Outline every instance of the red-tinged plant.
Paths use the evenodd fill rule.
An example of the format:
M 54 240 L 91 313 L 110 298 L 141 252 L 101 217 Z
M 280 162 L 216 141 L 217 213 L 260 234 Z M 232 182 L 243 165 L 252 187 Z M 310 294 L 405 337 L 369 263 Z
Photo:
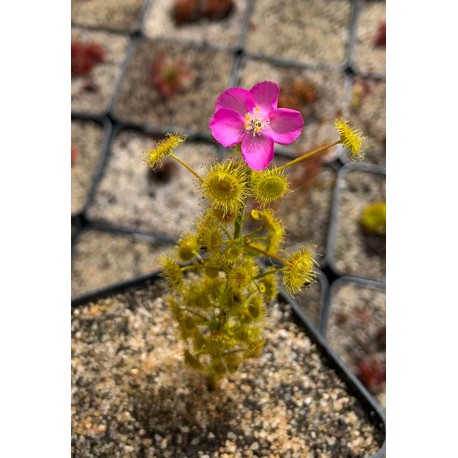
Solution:
M 183 57 L 173 57 L 164 51 L 158 54 L 151 63 L 151 68 L 152 80 L 155 87 L 164 99 L 168 99 L 175 94 L 183 91 L 191 87 L 194 82 L 196 77 L 196 73 L 189 65 Z
M 378 27 L 377 33 L 374 39 L 374 46 L 377 47 L 381 47 L 385 48 L 386 46 L 386 20 L 382 20 L 384 21 L 381 21 Z
M 317 100 L 318 96 L 316 88 L 312 83 L 300 78 L 290 78 L 282 80 L 280 84 L 282 88 L 282 92 L 280 94 L 278 103 L 280 107 L 286 107 L 299 110 L 305 106 L 313 104 Z
M 72 77 L 77 76 L 86 76 L 91 72 L 95 65 L 105 61 L 105 51 L 98 43 L 82 43 L 74 40 L 71 45 L 71 73 Z
M 384 364 L 382 364 L 378 358 L 373 356 L 366 360 L 362 361 L 358 364 L 357 373 L 356 375 L 363 384 L 370 392 L 375 393 L 386 380 L 386 369 Z
M 206 18 L 212 21 L 216 21 L 224 19 L 230 15 L 233 11 L 235 6 L 233 0 L 203 0 L 203 13 Z
M 216 21 L 224 19 L 232 13 L 234 9 L 234 4 L 233 0 L 176 0 L 170 12 L 172 18 L 176 26 L 200 21 L 202 19 L 207 19 L 211 21 Z
M 72 145 L 71 148 L 71 165 L 73 166 L 77 159 L 79 152 L 77 147 Z

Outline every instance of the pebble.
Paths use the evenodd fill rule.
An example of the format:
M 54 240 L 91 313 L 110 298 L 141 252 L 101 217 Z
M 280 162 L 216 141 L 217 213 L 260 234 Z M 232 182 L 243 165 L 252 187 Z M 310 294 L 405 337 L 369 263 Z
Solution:
M 124 411 L 121 415 L 118 416 L 118 420 L 121 422 L 126 422 L 130 420 L 132 418 L 129 412 L 128 411 Z
M 253 442 L 251 446 L 250 447 L 251 450 L 257 450 L 259 449 L 259 445 L 258 442 Z
M 358 419 L 355 413 L 351 411 L 347 413 L 346 417 L 347 421 L 351 424 L 355 424 L 358 420 Z

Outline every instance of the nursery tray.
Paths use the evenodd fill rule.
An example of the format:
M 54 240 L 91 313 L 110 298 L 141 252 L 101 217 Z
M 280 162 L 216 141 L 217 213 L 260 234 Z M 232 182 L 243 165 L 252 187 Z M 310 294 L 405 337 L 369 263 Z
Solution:
M 96 44 L 102 47 L 104 57 L 102 61 L 98 62 L 87 75 L 76 75 L 71 78 L 71 102 L 72 112 L 81 113 L 90 113 L 94 116 L 101 116 L 107 114 L 111 108 L 112 100 L 118 89 L 118 82 L 125 66 L 125 62 L 131 45 L 131 41 L 130 37 L 122 34 L 78 27 L 72 27 L 71 34 L 72 42 L 76 41 L 82 44 L 87 45 L 91 43 Z
M 338 1 L 332 0 L 317 0 L 309 1 L 306 6 L 302 1 L 279 2 L 276 0 L 266 0 L 254 3 L 254 8 L 250 20 L 247 36 L 246 47 L 250 53 L 261 55 L 283 56 L 301 62 L 307 62 L 331 64 L 337 65 L 343 63 L 347 55 L 348 39 L 352 14 L 352 2 L 345 0 Z M 282 33 L 285 26 L 289 33 Z
M 171 12 L 174 2 L 169 0 L 154 0 L 147 11 L 143 22 L 143 26 L 142 30 L 145 35 L 151 38 L 167 38 L 185 42 L 202 43 L 228 49 L 238 49 L 243 45 L 247 27 L 248 27 L 247 21 L 249 14 L 250 0 L 234 0 L 232 10 L 226 18 L 216 21 L 211 21 L 205 18 L 190 22 L 184 21 L 179 25 L 175 24 Z
M 105 159 L 107 153 L 107 149 L 112 131 L 112 123 L 106 116 L 90 116 L 82 114 L 72 116 L 72 122 L 91 123 L 101 126 L 102 130 L 100 144 L 96 151 L 91 152 L 94 157 L 93 161 L 93 167 L 85 171 L 88 175 L 87 179 L 86 194 L 83 204 L 78 206 L 78 210 L 72 213 L 72 218 L 85 213 L 101 173 L 104 167 Z M 76 141 L 74 146 L 78 146 L 78 141 Z M 82 153 L 80 150 L 79 155 Z
M 372 273 L 351 271 L 346 270 L 338 267 L 336 260 L 336 238 L 342 221 L 339 222 L 339 214 L 342 195 L 345 190 L 345 186 L 348 174 L 352 172 L 361 172 L 369 177 L 371 175 L 385 178 L 386 173 L 385 168 L 380 166 L 362 163 L 348 163 L 339 171 L 334 193 L 331 222 L 328 235 L 326 260 L 328 264 L 337 276 L 351 275 L 378 281 L 384 281 L 385 277 L 384 273 L 385 267 L 385 258 L 374 256 L 371 268 Z M 360 245 L 354 249 L 367 261 L 371 264 L 369 257 L 364 250 L 362 237 L 361 236 Z M 358 221 L 354 220 L 355 225 L 358 225 Z M 353 229 L 358 232 L 358 226 Z M 355 240 L 359 234 L 355 234 Z M 379 273 L 380 269 L 384 272 Z M 386 198 L 384 194 L 383 200 Z M 362 264 L 360 259 L 359 264 Z
M 356 68 L 365 73 L 377 73 L 381 74 L 386 72 L 386 48 L 381 41 L 377 45 L 376 41 L 379 36 L 379 28 L 386 19 L 386 5 L 384 0 L 376 0 L 374 1 L 366 1 L 362 3 L 359 14 L 356 35 L 356 40 L 353 59 Z
M 338 386 L 342 386 L 343 392 L 339 392 L 341 397 L 336 398 L 336 403 L 338 399 L 343 400 L 344 398 L 348 404 L 352 406 L 348 415 L 352 412 L 356 419 L 356 412 L 361 417 L 361 426 L 365 430 L 364 437 L 368 438 L 367 433 L 372 439 L 372 454 L 357 455 L 374 458 L 382 458 L 385 454 L 385 417 L 383 412 L 374 401 L 367 391 L 355 377 L 348 370 L 336 356 L 323 337 L 315 331 L 309 320 L 304 313 L 298 304 L 283 292 L 280 292 L 278 299 L 279 303 L 284 304 L 285 310 L 289 310 L 291 314 L 291 318 L 310 339 L 313 344 L 315 344 L 320 359 L 322 358 L 325 363 L 321 370 L 325 371 L 318 376 L 321 381 L 323 377 L 331 377 L 332 379 L 328 388 L 330 391 L 332 385 L 332 390 L 339 390 Z M 126 312 L 129 317 L 136 313 L 137 307 L 140 319 L 145 319 L 152 316 L 151 313 L 144 309 L 142 302 L 138 302 L 135 296 L 137 291 L 140 295 L 142 291 L 147 295 L 146 290 L 154 285 L 160 278 L 160 271 L 156 271 L 149 274 L 138 277 L 134 279 L 116 284 L 109 287 L 98 290 L 89 294 L 82 295 L 72 300 L 72 308 L 75 316 L 76 309 L 81 309 L 81 308 L 100 299 L 106 298 L 108 303 L 110 303 L 109 298 L 117 294 L 121 294 L 125 293 L 128 300 L 126 306 L 130 309 Z M 105 411 L 108 407 L 104 403 L 104 412 L 100 412 L 102 416 L 98 422 L 95 418 L 91 422 L 88 416 L 86 421 L 82 421 L 81 417 L 84 413 L 78 411 L 78 405 L 74 405 L 73 414 L 78 413 L 78 421 L 75 422 L 75 433 L 80 439 L 75 438 L 72 442 L 76 448 L 80 444 L 79 440 L 81 440 L 83 445 L 90 448 L 102 444 L 107 440 L 107 447 L 111 447 L 110 453 L 113 455 L 115 445 L 109 438 L 110 428 L 115 428 L 111 433 L 114 434 L 122 433 L 122 430 L 116 428 L 124 428 L 121 423 L 130 424 L 129 429 L 124 429 L 126 436 L 126 441 L 129 436 L 128 431 L 133 427 L 134 423 L 130 413 L 126 412 L 117 414 L 117 420 L 112 419 L 105 427 L 103 422 L 109 417 L 109 413 Z M 86 326 L 86 330 L 91 329 L 96 326 L 98 331 L 99 339 L 103 339 L 104 344 L 101 348 L 97 340 L 91 341 L 100 350 L 94 350 L 101 359 L 98 364 L 106 364 L 103 363 L 108 355 L 99 354 L 98 351 L 107 352 L 112 344 L 105 339 L 104 330 L 104 320 L 112 320 L 112 324 L 107 322 L 107 325 L 111 330 L 113 325 L 123 327 L 124 331 L 119 328 L 121 333 L 125 333 L 124 339 L 128 339 L 125 344 L 120 345 L 126 348 L 133 344 L 135 348 L 142 343 L 136 343 L 134 336 L 129 337 L 128 325 L 126 321 L 124 325 L 119 321 L 118 323 L 116 316 L 109 313 L 104 315 L 104 303 L 103 301 L 98 304 L 91 304 L 89 308 L 82 312 L 84 317 L 84 313 L 89 314 L 87 322 L 90 328 Z M 181 428 L 176 432 L 180 437 L 184 437 L 186 441 L 185 445 L 180 445 L 182 450 L 184 446 L 186 452 L 195 453 L 191 456 L 198 456 L 196 451 L 207 445 L 207 438 L 205 435 L 200 438 L 203 442 L 196 441 L 192 434 L 189 435 L 190 429 L 190 425 L 194 432 L 193 422 L 185 426 L 179 426 L 175 425 L 176 429 Z M 154 430 L 148 431 L 148 425 L 156 425 L 158 420 L 161 424 L 161 420 L 149 418 L 147 411 L 143 412 L 140 405 L 133 411 L 136 418 L 140 414 L 143 424 L 147 425 L 146 430 L 148 444 L 150 445 L 156 441 L 156 445 L 158 449 L 163 448 L 164 442 L 164 437 L 159 434 L 155 434 Z M 73 380 L 76 384 L 73 388 L 73 392 L 76 397 L 79 387 L 85 391 L 89 388 L 82 372 L 85 369 L 81 366 L 82 362 L 75 354 L 75 374 L 80 374 L 75 376 L 78 380 Z M 240 430 L 236 431 L 239 435 L 237 439 L 234 433 L 230 433 L 231 429 L 225 430 L 225 426 L 221 424 L 220 428 L 215 429 L 210 425 L 210 431 L 212 431 L 212 437 L 218 436 L 220 433 L 229 439 L 234 438 L 235 444 L 243 436 L 242 440 L 249 439 L 252 444 L 255 438 L 244 436 Z M 135 377 L 138 376 L 138 369 L 133 368 L 132 371 L 132 376 L 127 376 L 128 378 L 133 377 L 127 394 L 120 391 L 116 391 L 115 396 L 125 396 L 136 392 L 135 389 L 136 384 Z M 299 436 L 295 437 L 294 432 L 298 427 L 302 432 L 304 428 L 308 428 L 310 425 L 299 423 L 291 430 L 292 432 L 287 440 L 296 441 L 296 447 L 301 440 Z M 282 390 L 286 389 L 287 393 L 289 393 L 288 389 L 292 388 L 296 386 L 299 391 L 304 387 L 293 385 L 281 384 L 276 388 L 280 391 L 274 393 L 274 396 L 281 396 Z M 165 418 L 182 424 L 182 419 L 171 413 L 169 414 L 166 410 L 159 414 L 165 416 Z M 334 409 L 334 402 L 329 399 L 329 394 L 325 394 L 325 398 L 318 402 L 319 406 L 323 406 L 328 403 L 324 399 L 328 399 Z M 249 413 L 253 409 L 257 409 L 256 402 L 252 405 L 248 403 L 247 405 L 244 400 L 244 405 Z M 269 427 L 273 435 L 276 430 L 262 423 L 258 427 L 258 431 L 262 431 Z M 239 380 L 235 377 L 227 382 L 229 387 L 237 383 L 243 383 L 243 380 Z M 125 442 L 122 438 L 124 436 L 118 436 L 119 447 L 124 446 Z M 85 337 L 78 331 L 73 338 L 77 340 Z M 225 447 L 229 447 L 228 442 L 224 442 L 221 437 L 217 438 L 223 441 L 218 443 Z M 338 422 L 337 418 L 338 414 L 333 413 L 332 421 Z M 161 285 L 158 283 L 159 290 L 158 297 L 163 295 L 165 291 L 160 291 Z M 229 396 L 230 403 L 230 393 L 225 393 L 224 388 L 221 396 L 225 397 Z M 86 345 L 92 345 L 92 343 L 86 342 L 83 347 L 87 350 L 90 348 Z M 166 396 L 181 396 L 178 394 L 171 392 Z M 319 414 L 312 414 L 312 410 L 309 414 L 315 418 L 319 418 Z M 317 437 L 320 433 L 318 429 L 316 433 L 312 433 L 312 437 Z M 261 442 L 269 447 L 271 446 L 268 438 L 266 442 Z M 285 401 L 288 405 L 287 397 L 291 395 L 284 393 Z M 140 436 L 145 435 L 145 430 L 143 429 L 139 432 Z M 167 348 L 161 348 L 161 352 L 167 353 Z M 121 426 L 114 426 L 111 424 L 120 422 Z M 207 415 L 204 410 L 200 407 L 202 415 Z M 309 348 L 306 352 L 310 351 L 311 346 L 301 347 L 299 348 Z M 197 431 L 200 424 L 196 417 Z M 81 315 L 77 314 L 74 319 L 80 319 Z M 174 364 L 179 362 L 176 354 Z M 195 375 L 190 374 L 189 377 L 194 380 Z M 184 393 L 184 402 L 186 402 L 186 389 Z M 354 397 L 357 402 L 353 401 L 348 395 Z M 153 364 L 153 368 L 156 363 L 152 360 L 149 364 Z M 172 431 L 172 442 L 176 440 L 173 436 L 174 433 Z M 300 453 L 305 451 L 296 449 L 296 452 Z M 160 332 L 161 336 L 165 335 L 164 330 Z M 77 348 L 79 344 L 75 341 L 75 348 Z M 345 428 L 340 432 L 344 435 L 348 433 L 343 432 Z M 371 428 L 372 433 L 368 432 L 367 428 Z M 144 454 L 147 451 L 141 446 Z M 338 378 L 334 380 L 332 373 Z M 268 423 L 275 420 L 269 418 Z M 105 370 L 100 365 L 102 373 Z M 202 396 L 208 396 L 205 391 Z M 252 398 L 249 395 L 246 402 Z M 255 416 L 249 421 L 255 421 Z M 167 439 L 165 442 L 165 450 L 167 446 Z M 166 453 L 159 456 L 169 456 Z M 213 447 L 216 444 L 210 441 Z M 314 395 L 309 392 L 307 396 Z M 378 449 L 374 454 L 373 449 Z M 255 452 L 255 446 L 251 449 Z M 308 443 L 307 446 L 314 447 Z M 327 372 L 329 368 L 332 372 Z M 148 379 L 148 374 L 144 374 Z M 298 401 L 302 406 L 302 401 Z M 237 449 L 232 449 L 234 453 Z M 80 453 L 85 453 L 85 451 L 80 451 Z M 301 358 L 300 354 L 296 357 Z M 232 447 L 237 446 L 233 443 Z M 245 374 L 242 378 L 245 380 Z M 308 451 L 313 452 L 310 448 Z M 211 410 L 211 406 L 207 407 Z M 81 439 L 81 435 L 85 437 Z M 304 401 L 307 405 L 307 400 Z M 186 449 L 189 445 L 189 450 Z M 132 448 L 129 444 L 128 447 Z M 304 415 L 307 416 L 306 412 Z
M 184 230 L 192 228 L 195 216 L 201 211 L 201 200 L 196 192 L 195 179 L 186 169 L 174 163 L 174 169 L 170 179 L 162 182 L 151 179 L 150 174 L 151 170 L 143 161 L 145 151 L 156 143 L 163 136 L 153 134 L 147 129 L 129 129 L 119 123 L 114 131 L 107 149 L 104 171 L 98 178 L 91 201 L 87 209 L 87 217 L 88 221 L 120 226 L 128 230 L 155 234 L 158 238 L 176 241 Z M 214 142 L 199 140 L 194 136 L 189 136 L 187 142 L 180 147 L 182 158 L 198 171 L 203 171 L 203 165 L 219 158 L 218 148 Z
M 72 25 L 75 25 L 102 30 L 117 32 L 135 32 L 140 30 L 144 14 L 149 2 L 142 0 L 114 0 L 107 2 L 104 0 L 94 0 L 90 1 L 84 0 L 72 0 L 72 7 L 71 11 L 72 21 Z
M 366 366 L 360 378 L 366 381 L 366 385 L 381 406 L 386 409 L 385 365 L 386 361 L 386 301 L 385 284 L 356 277 L 347 276 L 340 278 L 331 285 L 328 303 L 324 306 L 323 317 L 323 334 L 331 347 L 349 370 L 356 375 L 360 364 L 364 362 Z
M 171 244 L 145 234 L 135 233 L 120 230 L 110 226 L 93 224 L 85 227 L 78 235 L 78 240 L 74 247 L 72 266 L 72 295 L 80 294 L 124 280 L 148 273 L 160 267 L 157 258 L 171 249 Z
M 317 273 L 317 282 L 310 285 L 310 287 L 305 289 L 300 292 L 295 294 L 293 298 L 296 304 L 300 307 L 312 326 L 317 330 L 319 329 L 320 318 L 323 312 L 322 311 L 329 293 L 329 283 L 325 274 L 318 269 L 315 269 Z
M 366 147 L 364 163 L 386 166 L 386 83 L 384 75 L 380 76 L 368 75 L 364 76 L 355 74 L 351 78 L 351 91 L 348 102 L 348 118 L 356 129 L 360 130 L 366 138 Z M 348 154 L 342 153 L 341 158 L 342 162 L 347 163 L 352 161 Z
M 214 111 L 214 100 L 228 85 L 234 61 L 234 53 L 229 50 L 223 50 L 202 44 L 180 42 L 161 38 L 151 39 L 141 37 L 134 40 L 132 49 L 130 51 L 113 108 L 114 115 L 118 120 L 154 126 L 170 126 L 176 129 L 189 129 L 196 132 L 202 132 L 208 129 L 208 123 Z M 161 59 L 170 60 L 178 68 L 184 67 L 187 82 L 185 86 L 169 97 L 160 92 L 153 79 L 151 65 L 159 63 Z
M 372 69 L 360 52 L 361 28 L 366 19 L 364 10 L 374 5 L 380 15 L 383 10 L 383 1 L 362 2 L 362 0 L 313 0 L 315 10 L 308 12 L 303 9 L 302 0 L 291 0 L 286 16 L 295 8 L 300 8 L 301 16 L 295 23 L 295 27 L 304 22 L 314 28 L 325 5 L 344 9 L 335 12 L 332 22 L 341 32 L 333 36 L 337 47 L 324 54 L 315 55 L 313 49 L 307 49 L 295 36 L 293 45 L 284 50 L 285 32 L 291 32 L 292 28 L 274 33 L 268 31 L 268 21 L 259 22 L 263 8 L 269 11 L 279 7 L 274 2 L 236 1 L 237 5 L 243 5 L 243 19 L 238 26 L 240 35 L 221 36 L 225 23 L 204 24 L 200 23 L 184 26 L 178 35 L 164 33 L 148 23 L 157 9 L 163 8 L 164 1 L 144 1 L 140 17 L 125 27 L 118 24 L 97 23 L 82 25 L 73 17 L 73 33 L 90 38 L 97 36 L 119 38 L 120 45 L 111 44 L 107 50 L 113 49 L 113 60 L 109 65 L 114 76 L 109 82 L 109 94 L 95 106 L 85 95 L 83 103 L 72 104 L 72 120 L 89 120 L 104 124 L 103 143 L 87 200 L 83 209 L 72 216 L 72 259 L 81 234 L 94 230 L 110 235 L 121 235 L 130 239 L 153 242 L 157 241 L 172 245 L 176 242 L 176 234 L 164 234 L 158 226 L 124 223 L 114 217 L 106 218 L 90 212 L 113 155 L 112 151 L 117 135 L 129 129 L 141 135 L 147 134 L 157 139 L 172 131 L 174 124 L 188 134 L 188 143 L 199 142 L 215 145 L 207 124 L 208 120 L 185 126 L 186 122 L 175 115 L 158 118 L 129 108 L 127 91 L 139 45 L 143 43 L 171 43 L 173 37 L 173 46 L 182 49 L 214 49 L 215 55 L 224 54 L 233 64 L 224 69 L 218 68 L 220 78 L 227 82 L 222 89 L 243 84 L 249 86 L 258 67 L 266 70 L 271 80 L 282 74 L 317 77 L 316 84 L 325 91 L 327 74 L 335 81 L 333 107 L 363 130 L 364 123 L 374 119 L 374 110 L 384 109 L 384 101 L 377 94 L 385 91 L 384 75 L 381 68 Z M 385 175 L 385 168 L 366 164 L 372 163 L 385 165 L 384 126 L 379 119 L 366 134 L 376 147 L 368 151 L 365 164 L 347 164 L 348 158 L 337 150 L 331 159 L 330 166 L 336 172 L 340 170 L 331 205 L 331 222 L 323 225 L 323 232 L 327 232 L 326 246 L 320 261 L 320 310 L 300 309 L 302 298 L 298 293 L 296 302 L 282 293 L 280 299 L 289 305 L 294 316 L 339 378 L 360 402 L 371 423 L 378 426 L 385 436 L 385 417 L 383 411 L 374 399 L 336 355 L 325 339 L 329 314 L 331 292 L 341 276 L 350 273 L 336 270 L 333 255 L 339 198 L 339 184 L 346 171 L 353 168 Z M 97 299 L 128 290 L 141 288 L 159 278 L 157 271 L 81 294 L 72 300 L 72 307 L 77 308 Z M 352 106 L 354 86 L 366 81 L 375 86 L 378 106 L 363 103 L 359 109 Z M 305 142 L 312 134 L 319 138 L 333 132 L 332 123 L 322 128 L 315 121 L 306 136 Z M 276 159 L 293 158 L 294 149 L 276 145 Z M 206 28 L 204 42 L 192 38 L 201 26 Z M 371 457 L 380 458 L 385 457 L 385 444 Z M 217 145 L 217 159 L 223 159 L 226 150 Z M 126 448 L 121 456 L 135 456 Z M 177 110 L 185 110 L 184 102 L 180 101 Z M 206 93 L 206 100 L 213 100 L 216 96 Z M 311 301 L 305 290 L 304 301 Z M 326 113 L 326 119 L 331 119 L 333 113 Z M 88 441 L 101 440 L 97 435 Z M 261 452 L 253 449 L 253 457 Z M 307 33 L 318 33 L 309 28 Z M 125 39 L 127 46 L 120 43 Z M 141 150 L 138 155 L 141 164 Z M 354 281 L 365 282 L 360 278 Z

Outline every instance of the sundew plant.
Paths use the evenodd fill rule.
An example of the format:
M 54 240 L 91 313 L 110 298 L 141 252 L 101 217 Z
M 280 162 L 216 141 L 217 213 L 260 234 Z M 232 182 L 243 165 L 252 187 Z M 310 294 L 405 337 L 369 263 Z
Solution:
M 179 157 L 178 148 L 186 139 L 184 135 L 170 134 L 163 140 L 146 152 L 146 162 L 153 168 L 157 167 L 165 157 L 172 157 L 196 177 L 198 188 L 206 202 L 206 207 L 195 223 L 194 231 L 182 234 L 174 252 L 163 256 L 159 260 L 172 292 L 167 298 L 167 302 L 178 324 L 180 336 L 184 343 L 184 360 L 189 366 L 202 372 L 207 378 L 208 386 L 213 387 L 221 377 L 234 372 L 248 358 L 259 356 L 264 346 L 263 328 L 269 302 L 276 298 L 279 281 L 289 294 L 297 293 L 316 280 L 314 247 L 306 242 L 297 252 L 285 253 L 282 249 L 285 237 L 285 228 L 271 206 L 282 200 L 289 192 L 288 168 L 340 143 L 347 148 L 352 158 L 360 160 L 363 143 L 362 135 L 341 118 L 336 121 L 336 141 L 309 152 L 281 166 L 272 165 L 275 144 L 290 144 L 301 134 L 304 122 L 300 113 L 295 110 L 277 107 L 280 88 L 275 82 L 263 81 L 248 90 L 238 87 L 227 89 L 216 100 L 215 111 L 209 125 L 213 136 L 223 147 L 233 147 L 233 157 L 224 161 L 210 163 L 201 175 Z M 255 203 L 254 210 L 246 211 L 250 202 Z M 249 230 L 244 228 L 248 219 L 252 223 Z M 256 260 L 261 257 L 268 261 L 261 264 Z

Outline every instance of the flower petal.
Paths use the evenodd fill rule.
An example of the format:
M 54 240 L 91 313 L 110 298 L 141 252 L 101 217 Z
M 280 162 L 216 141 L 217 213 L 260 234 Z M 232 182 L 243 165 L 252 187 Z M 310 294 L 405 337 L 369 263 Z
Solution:
M 300 112 L 292 109 L 280 108 L 269 113 L 270 123 L 266 129 L 264 129 L 264 133 L 270 137 L 275 143 L 284 144 L 288 144 L 296 140 L 300 134 L 304 125 L 304 121 Z
M 241 142 L 246 133 L 244 126 L 244 118 L 238 113 L 232 110 L 223 108 L 216 111 L 210 121 L 209 126 L 212 132 L 213 137 L 224 147 L 229 147 Z
M 223 108 L 229 109 L 235 111 L 243 116 L 254 108 L 255 103 L 251 94 L 248 90 L 238 87 L 234 87 L 226 90 L 221 93 L 217 98 L 216 103 L 215 112 L 220 109 Z
M 280 89 L 279 84 L 269 81 L 265 81 L 255 84 L 249 91 L 253 98 L 256 105 L 260 107 L 263 113 L 267 113 L 277 108 Z
M 243 140 L 241 150 L 245 161 L 249 167 L 255 170 L 264 170 L 272 161 L 274 154 L 274 142 L 269 137 L 262 135 L 255 135 L 247 134 Z

